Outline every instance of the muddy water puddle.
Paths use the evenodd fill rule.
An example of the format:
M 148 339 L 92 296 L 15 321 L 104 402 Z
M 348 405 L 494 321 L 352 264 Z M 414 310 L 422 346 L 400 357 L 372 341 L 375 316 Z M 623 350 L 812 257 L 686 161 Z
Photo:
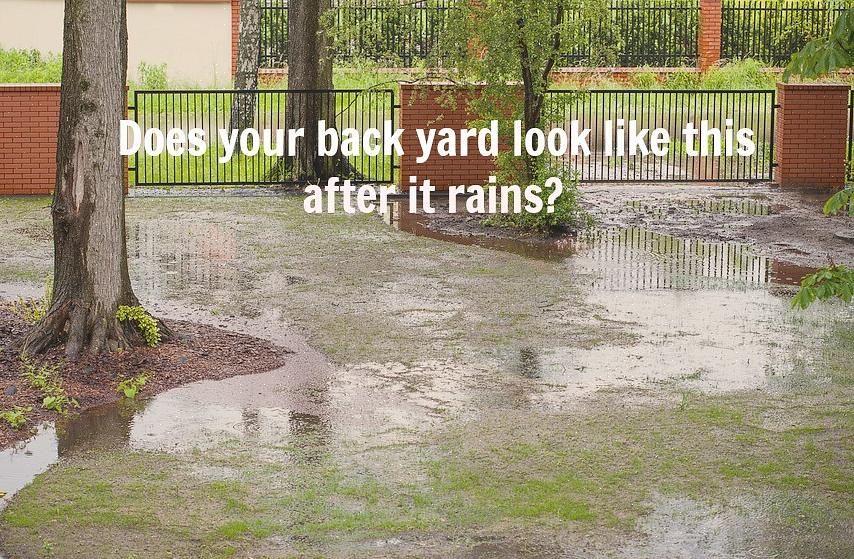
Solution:
M 414 444 L 430 430 L 451 419 L 475 418 L 486 409 L 560 410 L 574 407 L 603 388 L 653 388 L 667 383 L 683 390 L 721 391 L 768 387 L 797 372 L 806 349 L 800 342 L 841 310 L 807 312 L 806 319 L 796 318 L 789 309 L 790 288 L 811 270 L 763 258 L 749 245 L 673 237 L 638 227 L 604 229 L 550 243 L 468 235 L 454 235 L 431 229 L 422 217 L 401 215 L 398 209 L 390 221 L 402 231 L 442 241 L 478 246 L 497 251 L 495 258 L 537 258 L 556 263 L 555 273 L 567 276 L 567 285 L 582 286 L 596 312 L 583 318 L 598 326 L 606 323 L 631 334 L 628 340 L 615 344 L 608 341 L 583 348 L 569 340 L 564 345 L 533 346 L 524 340 L 512 340 L 497 349 L 498 360 L 480 362 L 440 355 L 436 360 L 411 363 L 385 362 L 378 354 L 376 362 L 334 365 L 294 334 L 275 311 L 258 319 L 239 318 L 215 319 L 211 314 L 170 304 L 189 293 L 219 292 L 238 299 L 258 288 L 261 280 L 244 261 L 246 250 L 236 229 L 219 223 L 157 219 L 141 221 L 130 230 L 129 248 L 137 293 L 155 313 L 169 317 L 216 323 L 272 340 L 295 351 L 293 360 L 276 371 L 217 381 L 205 381 L 168 391 L 134 408 L 112 406 L 91 410 L 60 426 L 44 426 L 32 440 L 0 454 L 0 489 L 10 496 L 61 457 L 82 448 L 125 448 L 167 452 L 206 451 L 231 442 L 259 451 L 264 444 L 310 440 L 302 459 L 321 453 L 351 453 L 388 445 Z M 543 327 L 564 318 L 548 307 L 538 309 Z M 707 211 L 772 211 L 767 206 L 747 204 L 746 210 L 735 204 Z M 437 314 L 426 300 L 424 311 L 434 320 Z

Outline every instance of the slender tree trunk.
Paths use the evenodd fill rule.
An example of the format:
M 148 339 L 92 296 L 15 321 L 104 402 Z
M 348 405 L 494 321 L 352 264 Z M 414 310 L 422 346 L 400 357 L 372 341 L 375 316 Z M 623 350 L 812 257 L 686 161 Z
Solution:
M 288 18 L 288 90 L 285 122 L 288 129 L 304 128 L 306 137 L 298 144 L 295 156 L 282 158 L 266 177 L 269 180 L 293 181 L 297 182 L 318 181 L 333 176 L 359 179 L 363 178 L 356 168 L 343 156 L 322 157 L 317 155 L 317 122 L 323 119 L 328 127 L 334 127 L 336 114 L 335 96 L 332 92 L 322 93 L 333 89 L 332 71 L 333 67 L 329 40 L 322 24 L 323 16 L 330 7 L 330 0 L 301 0 L 289 3 Z
M 330 0 L 300 0 L 289 5 L 288 22 L 288 90 L 296 90 L 288 95 L 286 107 L 286 128 L 305 128 L 305 138 L 290 163 L 291 178 L 300 181 L 324 178 L 332 175 L 332 159 L 318 157 L 317 152 L 317 121 L 334 119 L 334 94 L 311 93 L 311 90 L 332 90 L 332 64 L 327 35 L 321 24 L 321 19 L 330 6 Z
M 115 319 L 118 305 L 137 305 L 128 272 L 125 230 L 123 179 L 125 169 L 119 153 L 119 122 L 125 115 L 127 51 L 126 11 L 124 0 L 65 0 L 62 85 L 56 183 L 52 208 L 54 242 L 54 282 L 53 299 L 46 317 L 26 336 L 21 345 L 25 352 L 36 353 L 64 341 L 67 354 L 73 359 L 83 352 L 96 353 L 128 346 L 134 335 L 132 328 Z
M 238 90 L 252 90 L 257 89 L 261 42 L 261 17 L 260 0 L 241 0 L 239 12 L 238 53 L 234 88 Z M 253 93 L 238 94 L 234 95 L 231 113 L 231 129 L 241 130 L 253 127 L 257 95 Z

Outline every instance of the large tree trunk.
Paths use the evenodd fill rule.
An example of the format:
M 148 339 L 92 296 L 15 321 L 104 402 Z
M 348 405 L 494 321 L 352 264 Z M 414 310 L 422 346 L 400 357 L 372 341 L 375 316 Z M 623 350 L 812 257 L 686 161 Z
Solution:
M 332 90 L 332 63 L 327 35 L 321 24 L 321 18 L 330 5 L 330 0 L 301 0 L 289 4 L 288 23 L 288 89 L 295 92 L 288 95 L 286 107 L 286 128 L 305 128 L 305 138 L 290 163 L 291 178 L 298 181 L 317 179 L 333 175 L 334 159 L 318 157 L 316 150 L 318 137 L 316 124 L 319 120 L 334 121 L 335 108 L 334 95 L 317 93 L 311 90 Z
M 130 326 L 121 323 L 115 318 L 118 305 L 138 305 L 129 279 L 125 233 L 123 178 L 125 169 L 119 151 L 119 122 L 125 115 L 127 48 L 126 11 L 124 0 L 65 0 L 62 84 L 56 182 L 52 210 L 54 241 L 54 284 L 53 299 L 47 315 L 22 341 L 24 352 L 36 353 L 65 340 L 68 357 L 75 358 L 82 352 L 96 353 L 129 345 L 134 334 Z
M 235 82 L 234 86 L 236 90 L 257 90 L 261 40 L 261 17 L 260 0 L 241 0 L 239 14 L 238 49 Z M 231 112 L 231 129 L 241 130 L 253 127 L 257 95 L 257 93 L 234 94 Z

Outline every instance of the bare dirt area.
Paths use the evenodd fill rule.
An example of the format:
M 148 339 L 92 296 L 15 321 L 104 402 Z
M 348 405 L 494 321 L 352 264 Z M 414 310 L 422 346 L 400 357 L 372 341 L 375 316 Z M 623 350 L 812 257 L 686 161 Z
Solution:
M 844 216 L 824 216 L 822 207 L 829 194 L 820 192 L 791 191 L 767 186 L 687 186 L 671 187 L 658 185 L 645 187 L 589 187 L 584 189 L 584 201 L 600 227 L 643 227 L 658 232 L 680 237 L 752 244 L 756 252 L 768 257 L 803 266 L 821 267 L 829 263 L 854 264 L 854 244 L 834 236 L 840 231 L 852 231 L 854 220 Z
M 121 380 L 144 374 L 148 380 L 136 398 L 146 398 L 174 387 L 203 379 L 223 379 L 244 374 L 261 372 L 281 366 L 287 357 L 288 351 L 267 341 L 213 327 L 182 321 L 169 321 L 176 337 L 156 348 L 140 347 L 128 351 L 84 358 L 74 362 L 64 361 L 61 348 L 56 348 L 33 360 L 38 368 L 42 364 L 57 364 L 62 386 L 69 397 L 75 399 L 79 405 L 69 410 L 75 414 L 100 405 L 117 401 L 120 397 L 116 387 Z M 23 378 L 21 358 L 12 343 L 27 331 L 29 325 L 7 309 L 8 303 L 0 301 L 0 368 L 0 409 L 27 408 L 27 423 L 22 429 L 14 429 L 5 422 L 0 423 L 0 449 L 30 437 L 38 423 L 57 419 L 57 413 L 42 408 L 43 395 Z
M 785 190 L 765 185 L 630 185 L 587 185 L 582 187 L 582 203 L 594 218 L 597 229 L 628 228 L 642 228 L 652 232 L 681 238 L 750 244 L 758 255 L 805 267 L 821 267 L 830 263 L 854 264 L 854 243 L 837 237 L 837 232 L 854 232 L 854 221 L 846 216 L 827 216 L 822 213 L 822 207 L 829 193 Z M 528 255 L 544 257 L 564 257 L 572 252 L 571 232 L 567 231 L 552 237 L 489 226 L 484 223 L 485 217 L 466 214 L 448 214 L 446 207 L 439 205 L 435 214 L 416 216 L 418 234 L 440 238 L 442 234 L 467 239 L 471 243 L 503 248 L 503 244 L 524 244 Z

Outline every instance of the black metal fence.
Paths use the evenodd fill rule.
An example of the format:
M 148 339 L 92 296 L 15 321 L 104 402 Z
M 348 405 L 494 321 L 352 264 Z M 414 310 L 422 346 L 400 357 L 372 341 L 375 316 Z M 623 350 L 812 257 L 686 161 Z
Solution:
M 697 0 L 611 0 L 608 10 L 608 16 L 586 30 L 585 43 L 565 59 L 566 66 L 622 66 L 627 67 L 648 66 L 685 66 L 696 65 L 698 54 L 698 18 L 699 10 Z
M 236 91 L 232 90 L 169 90 L 165 91 L 134 91 L 129 114 L 143 130 L 158 129 L 165 135 L 168 130 L 177 128 L 187 133 L 195 127 L 204 131 L 207 149 L 203 155 L 183 154 L 179 156 L 170 155 L 165 149 L 158 156 L 139 152 L 130 158 L 130 185 L 135 186 L 226 186 L 287 184 L 294 182 L 293 161 L 274 153 L 276 147 L 284 147 L 277 137 L 281 133 L 287 141 L 287 129 L 302 121 L 299 108 L 311 103 L 326 115 L 327 127 L 335 126 L 339 133 L 347 127 L 361 132 L 369 128 L 383 129 L 384 121 L 396 122 L 394 90 L 315 90 L 311 91 L 269 90 Z M 381 154 L 373 156 L 363 153 L 358 156 L 332 158 L 328 174 L 351 179 L 355 182 L 390 183 L 394 180 L 395 164 L 394 157 Z M 256 155 L 242 155 L 239 150 L 228 160 L 220 158 L 226 153 L 220 130 L 230 133 L 233 101 L 246 102 L 248 97 L 254 100 L 254 115 L 251 126 L 260 132 L 259 142 L 250 141 L 249 145 L 259 147 Z M 314 121 L 303 126 L 317 126 Z M 263 137 L 267 130 L 270 140 Z
M 774 66 L 785 66 L 793 54 L 798 51 L 811 39 L 827 35 L 841 12 L 854 6 L 852 0 L 722 0 L 721 51 L 723 59 L 732 60 L 752 58 Z
M 610 0 L 608 15 L 584 31 L 583 43 L 562 62 L 568 66 L 691 66 L 697 64 L 699 0 Z M 441 39 L 456 0 L 332 0 L 330 18 L 335 54 L 339 61 L 373 60 L 394 66 L 412 66 L 420 61 L 440 61 Z M 722 0 L 721 43 L 722 58 L 729 60 L 752 58 L 780 67 L 810 39 L 827 34 L 841 11 L 854 7 L 854 0 Z M 262 4 L 261 68 L 281 68 L 286 66 L 288 38 L 288 0 L 259 0 Z
M 332 0 L 328 24 L 334 29 L 330 35 L 336 58 L 341 61 L 369 60 L 382 62 L 392 66 L 408 67 L 425 60 L 439 60 L 438 50 L 441 37 L 456 0 L 423 0 L 408 2 L 397 0 Z M 281 68 L 287 66 L 288 24 L 288 0 L 260 0 L 262 17 L 261 68 Z
M 765 181 L 772 179 L 775 92 L 771 90 L 733 91 L 717 90 L 595 90 L 590 92 L 567 91 L 552 91 L 547 94 L 545 118 L 549 128 L 558 127 L 569 128 L 571 120 L 578 120 L 580 128 L 591 128 L 588 138 L 591 153 L 589 157 L 567 155 L 554 163 L 574 172 L 585 182 L 688 182 Z M 622 128 L 628 132 L 630 120 L 634 120 L 638 129 L 665 128 L 671 140 L 666 154 L 660 157 L 652 154 L 618 155 L 616 145 L 618 119 L 623 121 Z M 689 122 L 699 129 L 703 122 L 721 131 L 721 141 L 725 140 L 727 128 L 734 132 L 744 127 L 752 130 L 755 152 L 749 156 L 726 155 L 714 156 L 712 150 L 714 136 L 707 136 L 706 141 L 687 142 L 683 132 Z M 606 132 L 609 128 L 611 132 L 613 150 L 610 156 L 606 151 Z

